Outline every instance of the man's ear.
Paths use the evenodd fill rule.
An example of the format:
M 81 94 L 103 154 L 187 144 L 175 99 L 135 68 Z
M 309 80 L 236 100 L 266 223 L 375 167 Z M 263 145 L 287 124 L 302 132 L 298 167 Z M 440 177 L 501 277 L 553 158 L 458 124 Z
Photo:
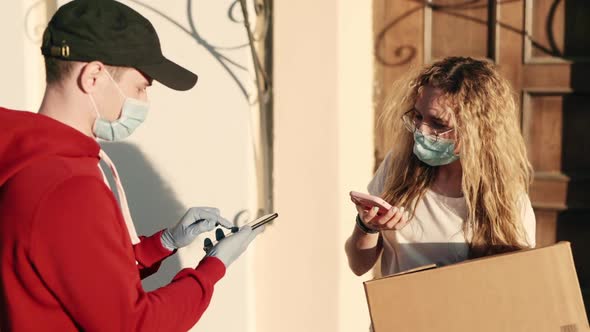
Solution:
M 81 68 L 80 73 L 78 79 L 78 83 L 81 90 L 86 93 L 90 93 L 95 90 L 98 84 L 98 80 L 106 69 L 105 65 L 98 61 L 93 61 L 86 64 Z

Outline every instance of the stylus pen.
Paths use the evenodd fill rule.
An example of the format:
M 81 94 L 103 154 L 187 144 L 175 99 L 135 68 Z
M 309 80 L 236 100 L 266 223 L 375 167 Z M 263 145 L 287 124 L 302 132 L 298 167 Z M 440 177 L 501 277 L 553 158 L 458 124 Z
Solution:
M 269 215 L 265 218 L 261 220 L 253 225 L 252 226 L 252 230 L 254 230 L 259 227 L 277 218 L 278 217 L 278 213 L 274 213 L 270 215 Z

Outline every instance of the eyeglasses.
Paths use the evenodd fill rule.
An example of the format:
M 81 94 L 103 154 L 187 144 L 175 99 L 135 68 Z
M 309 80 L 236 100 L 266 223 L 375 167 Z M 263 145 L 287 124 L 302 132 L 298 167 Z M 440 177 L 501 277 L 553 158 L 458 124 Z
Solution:
M 455 128 L 447 128 L 449 127 L 434 124 L 430 124 L 416 117 L 416 113 L 414 110 L 410 110 L 402 115 L 402 120 L 406 129 L 412 133 L 419 131 L 426 137 L 431 139 L 435 141 L 435 142 L 439 140 L 439 138 L 446 139 L 450 138 L 448 134 L 450 134 Z M 423 124 L 430 128 L 430 133 L 426 134 L 419 129 Z

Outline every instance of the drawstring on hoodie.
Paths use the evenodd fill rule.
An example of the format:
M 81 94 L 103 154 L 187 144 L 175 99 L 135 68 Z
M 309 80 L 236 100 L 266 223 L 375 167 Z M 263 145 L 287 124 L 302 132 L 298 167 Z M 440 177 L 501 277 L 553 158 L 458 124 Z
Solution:
M 112 160 L 108 156 L 105 151 L 101 149 L 99 153 L 99 157 L 108 165 L 110 169 L 116 184 L 117 192 L 119 199 L 120 206 L 131 240 L 132 244 L 136 244 L 140 242 L 131 216 L 126 197 L 125 192 L 118 173 L 116 168 Z M 100 166 L 98 167 L 102 174 L 105 184 L 110 188 L 108 181 L 104 172 Z

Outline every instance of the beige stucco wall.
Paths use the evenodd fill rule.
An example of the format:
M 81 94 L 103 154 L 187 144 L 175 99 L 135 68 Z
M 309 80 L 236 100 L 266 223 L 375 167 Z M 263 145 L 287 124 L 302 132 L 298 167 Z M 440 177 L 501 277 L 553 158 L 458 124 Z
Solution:
M 364 190 L 371 173 L 373 156 L 372 75 L 371 2 L 337 0 L 319 1 L 302 0 L 298 1 L 277 1 L 275 8 L 275 84 L 276 106 L 275 143 L 276 183 L 275 194 L 277 211 L 283 215 L 259 242 L 256 253 L 257 289 L 257 316 L 259 331 L 366 331 L 368 327 L 368 314 L 361 281 L 368 277 L 358 278 L 349 271 L 343 249 L 344 241 L 352 230 L 355 211 L 348 198 L 348 190 Z
M 275 68 L 275 207 L 281 216 L 229 270 L 226 277 L 218 284 L 212 303 L 194 331 L 365 331 L 368 326 L 368 316 L 362 286 L 362 278 L 355 277 L 348 269 L 343 249 L 344 242 L 352 228 L 355 211 L 347 196 L 348 190 L 363 190 L 371 174 L 373 156 L 371 2 L 343 0 L 311 1 L 277 0 L 275 4 Z M 243 211 L 253 214 L 256 208 L 256 192 L 250 124 L 255 113 L 229 74 L 204 46 L 182 29 L 190 29 L 186 2 L 152 0 L 150 9 L 135 1 L 124 1 L 150 19 L 159 32 L 166 55 L 198 73 L 200 78 L 197 88 L 187 93 L 174 92 L 156 84 L 149 93 L 153 105 L 148 120 L 127 142 L 103 145 L 118 165 L 124 179 L 133 214 L 139 231 L 146 234 L 176 222 L 187 207 L 207 205 L 218 207 L 231 219 Z M 15 34 L 5 34 L 5 42 L 13 46 L 3 57 L 0 82 L 0 106 L 36 111 L 44 90 L 42 64 L 37 43 L 46 14 L 65 1 L 24 1 L 0 2 L 0 18 L 5 26 L 14 27 Z M 213 45 L 223 48 L 244 43 L 246 39 L 242 25 L 230 22 L 226 14 L 233 0 L 193 2 L 191 16 L 201 37 Z M 165 263 L 160 273 L 145 284 L 149 290 L 167 283 L 181 267 L 194 265 L 203 255 L 200 241 Z M 250 51 L 243 49 L 218 51 L 250 69 L 233 71 L 247 90 L 252 91 Z M 163 14 L 179 24 L 173 25 Z

